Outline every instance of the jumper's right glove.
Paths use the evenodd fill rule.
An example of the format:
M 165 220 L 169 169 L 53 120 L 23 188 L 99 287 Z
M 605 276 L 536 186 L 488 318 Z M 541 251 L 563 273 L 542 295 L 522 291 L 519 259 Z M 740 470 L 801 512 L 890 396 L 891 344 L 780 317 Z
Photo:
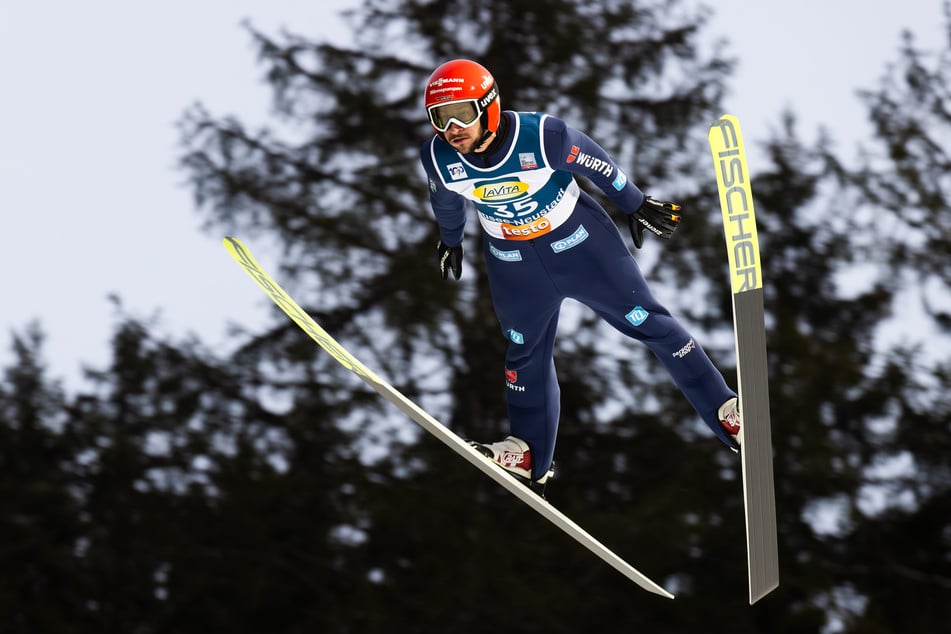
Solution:
M 640 208 L 628 216 L 630 232 L 636 248 L 641 249 L 643 242 L 643 233 L 645 228 L 661 238 L 666 240 L 670 238 L 679 225 L 681 218 L 680 213 L 681 206 L 671 202 L 658 201 L 649 196 L 645 196 Z
M 438 262 L 441 275 L 443 280 L 447 280 L 450 269 L 455 279 L 459 279 L 462 272 L 463 248 L 461 244 L 454 247 L 450 247 L 446 245 L 440 240 L 437 245 Z

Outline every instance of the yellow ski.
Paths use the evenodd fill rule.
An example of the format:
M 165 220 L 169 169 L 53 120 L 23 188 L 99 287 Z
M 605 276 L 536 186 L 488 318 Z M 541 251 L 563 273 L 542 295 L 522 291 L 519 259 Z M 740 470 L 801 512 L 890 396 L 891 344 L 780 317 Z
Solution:
M 261 287 L 273 301 L 321 347 L 343 366 L 354 373 L 423 428 L 487 475 L 523 502 L 643 589 L 672 600 L 673 595 L 638 571 L 545 500 L 517 481 L 493 462 L 471 447 L 468 443 L 442 424 L 364 365 L 334 339 L 289 296 L 257 263 L 250 252 L 236 237 L 226 237 L 223 244 L 230 254 Z
M 739 400 L 742 423 L 741 455 L 746 519 L 750 604 L 755 603 L 779 585 L 777 529 L 773 474 L 762 272 L 754 208 L 744 145 L 738 120 L 734 116 L 725 115 L 710 127 L 708 138 L 715 167 L 731 275 Z

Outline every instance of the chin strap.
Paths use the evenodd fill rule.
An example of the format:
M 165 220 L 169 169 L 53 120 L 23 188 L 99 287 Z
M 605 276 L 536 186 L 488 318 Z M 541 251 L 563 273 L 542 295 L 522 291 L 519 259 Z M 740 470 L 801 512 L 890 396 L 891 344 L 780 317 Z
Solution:
M 508 126 L 508 121 L 504 113 L 502 113 L 499 124 L 498 129 L 492 132 L 487 132 L 481 137 L 480 144 L 472 153 L 482 153 L 488 151 L 493 142 L 504 136 L 507 132 Z
M 496 138 L 497 134 L 496 132 L 490 132 L 492 133 L 487 133 L 483 136 L 480 144 L 477 148 L 473 150 L 473 153 L 482 153 L 491 145 L 492 141 Z

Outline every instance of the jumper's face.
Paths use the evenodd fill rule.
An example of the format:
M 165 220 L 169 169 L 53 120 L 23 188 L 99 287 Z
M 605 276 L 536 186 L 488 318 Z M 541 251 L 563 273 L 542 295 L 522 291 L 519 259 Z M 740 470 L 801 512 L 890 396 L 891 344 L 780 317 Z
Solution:
M 431 123 L 436 130 L 443 133 L 447 141 L 460 153 L 470 153 L 475 147 L 475 143 L 482 138 L 484 131 L 482 124 L 482 111 L 477 100 L 473 99 L 465 99 L 430 106 L 427 110 Z

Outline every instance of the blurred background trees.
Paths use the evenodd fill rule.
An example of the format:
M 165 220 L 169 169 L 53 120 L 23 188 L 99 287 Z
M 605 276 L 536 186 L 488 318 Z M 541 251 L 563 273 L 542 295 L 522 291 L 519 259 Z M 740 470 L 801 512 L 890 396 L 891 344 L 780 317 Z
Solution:
M 938 632 L 951 620 L 951 517 L 948 252 L 949 47 L 933 56 L 918 50 L 908 35 L 879 86 L 862 94 L 876 132 L 854 162 L 836 154 L 828 136 L 804 140 L 790 112 L 761 147 L 768 162 L 752 166 L 765 269 L 782 586 L 753 608 L 746 606 L 745 549 L 738 461 L 709 435 L 647 350 L 617 335 L 576 302 L 565 303 L 556 357 L 563 394 L 563 415 L 550 500 L 679 597 L 673 603 L 642 593 L 430 438 L 326 356 L 280 313 L 265 332 L 243 333 L 240 350 L 225 359 L 196 341 L 157 340 L 147 323 L 119 311 L 110 366 L 91 373 L 89 390 L 69 396 L 44 368 L 39 325 L 12 339 L 16 358 L 0 386 L 0 544 L 0 629 L 5 632 L 116 631 L 354 632 L 450 631 L 575 632 L 621 624 L 650 631 L 809 632 Z M 465 437 L 494 438 L 506 430 L 502 365 L 505 344 L 491 308 L 474 220 L 467 231 L 465 275 L 459 283 L 442 283 L 434 265 L 435 228 L 416 154 L 431 131 L 420 108 L 421 85 L 434 66 L 451 57 L 476 57 L 495 73 L 506 109 L 550 111 L 589 133 L 617 157 L 642 189 L 683 202 L 687 220 L 676 240 L 636 254 L 656 293 L 686 321 L 727 376 L 734 372 L 730 302 L 706 128 L 718 116 L 732 61 L 698 47 L 706 16 L 676 3 L 372 1 L 350 15 L 356 46 L 344 49 L 291 33 L 269 34 L 247 27 L 273 91 L 275 126 L 257 131 L 196 105 L 181 116 L 181 165 L 209 231 L 267 243 L 276 255 L 271 268 L 303 306 L 358 357 Z

